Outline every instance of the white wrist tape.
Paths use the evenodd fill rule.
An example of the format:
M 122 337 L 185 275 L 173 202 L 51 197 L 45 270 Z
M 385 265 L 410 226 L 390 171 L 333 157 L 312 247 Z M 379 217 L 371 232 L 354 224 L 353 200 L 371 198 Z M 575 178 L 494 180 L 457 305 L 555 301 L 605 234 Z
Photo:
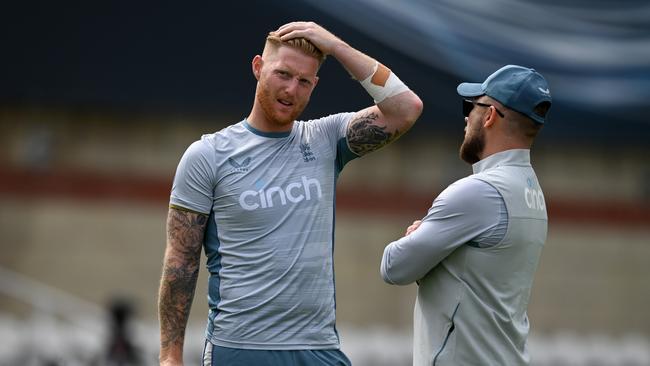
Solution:
M 406 91 L 410 89 L 389 69 L 378 62 L 375 63 L 372 74 L 362 81 L 360 82 L 361 84 L 374 100 L 377 105 L 385 99 Z

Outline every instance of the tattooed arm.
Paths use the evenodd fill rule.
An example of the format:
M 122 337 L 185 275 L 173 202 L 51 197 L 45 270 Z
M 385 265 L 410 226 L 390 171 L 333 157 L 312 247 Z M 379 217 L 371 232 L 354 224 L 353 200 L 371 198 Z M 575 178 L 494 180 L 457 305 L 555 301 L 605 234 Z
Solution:
M 171 208 L 170 207 L 167 220 L 167 241 L 164 259 L 162 275 L 159 291 L 158 309 L 160 326 L 160 365 L 182 365 L 184 337 L 189 314 L 192 303 L 199 271 L 201 249 L 208 217 L 202 214 Z
M 411 127 L 417 118 L 417 116 L 410 118 L 401 118 L 398 116 L 394 118 L 387 117 L 386 112 L 382 113 L 382 104 L 387 104 L 394 103 L 396 99 L 402 96 L 398 95 L 384 101 L 376 106 L 370 107 L 356 113 L 353 117 L 348 125 L 347 136 L 348 143 L 351 150 L 358 155 L 361 156 L 376 150 L 394 141 Z
M 347 136 L 349 145 L 352 151 L 361 156 L 378 149 L 396 139 L 413 125 L 422 112 L 422 102 L 417 95 L 402 84 L 395 93 L 387 91 L 387 94 L 377 93 L 386 97 L 377 99 L 377 104 L 358 112 L 348 126 Z M 310 22 L 293 22 L 281 26 L 275 33 L 284 40 L 299 37 L 304 37 L 310 41 L 323 52 L 336 58 L 349 73 L 358 81 L 370 79 L 371 88 L 390 87 L 392 71 L 372 58 L 352 47 L 316 23 Z M 393 85 L 397 82 L 392 81 Z

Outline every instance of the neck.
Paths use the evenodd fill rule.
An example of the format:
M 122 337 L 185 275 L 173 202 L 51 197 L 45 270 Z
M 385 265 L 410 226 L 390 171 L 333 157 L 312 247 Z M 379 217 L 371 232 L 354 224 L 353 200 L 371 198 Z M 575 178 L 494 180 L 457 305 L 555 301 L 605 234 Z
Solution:
M 480 156 L 481 160 L 486 158 L 492 155 L 503 151 L 515 149 L 530 149 L 531 145 L 518 141 L 503 141 L 499 143 L 487 143 Z
M 530 149 L 533 141 L 528 141 L 505 130 L 505 126 L 502 124 L 495 127 L 502 127 L 500 128 L 495 128 L 487 129 L 485 135 L 485 145 L 480 157 L 482 159 L 486 158 L 492 155 L 503 151 L 515 149 Z
M 260 131 L 265 132 L 269 132 L 273 133 L 278 132 L 287 132 L 292 130 L 293 126 L 293 122 L 284 124 L 278 123 L 271 118 L 270 119 L 261 107 L 256 100 L 250 113 L 247 119 L 248 123 L 254 128 Z

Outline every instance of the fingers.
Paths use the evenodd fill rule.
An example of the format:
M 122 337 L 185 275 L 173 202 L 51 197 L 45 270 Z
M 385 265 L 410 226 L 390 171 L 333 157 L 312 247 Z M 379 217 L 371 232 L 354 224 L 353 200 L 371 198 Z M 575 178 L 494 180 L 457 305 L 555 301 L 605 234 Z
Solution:
M 301 21 L 297 22 L 293 22 L 285 24 L 279 28 L 274 32 L 283 40 L 285 40 L 300 37 L 304 37 L 308 30 L 315 28 L 316 24 L 312 22 L 304 22 Z
M 293 25 L 296 23 L 289 23 L 282 25 L 282 26 L 273 32 L 274 33 L 278 36 L 281 37 L 292 31 L 295 26 Z
M 295 38 L 304 38 L 308 40 L 312 43 L 325 54 L 332 54 L 336 47 L 343 42 L 340 39 L 324 28 L 317 24 L 311 21 L 305 22 L 300 21 L 285 24 L 280 27 L 274 32 L 283 42 Z
M 406 231 L 405 236 L 407 236 L 409 235 L 419 227 L 421 223 L 421 220 L 416 220 L 408 227 Z
M 313 22 L 298 21 L 296 22 L 291 22 L 283 25 L 279 27 L 276 31 L 276 33 L 285 33 L 298 29 L 298 30 L 303 29 L 308 29 L 313 28 L 317 26 L 317 24 Z

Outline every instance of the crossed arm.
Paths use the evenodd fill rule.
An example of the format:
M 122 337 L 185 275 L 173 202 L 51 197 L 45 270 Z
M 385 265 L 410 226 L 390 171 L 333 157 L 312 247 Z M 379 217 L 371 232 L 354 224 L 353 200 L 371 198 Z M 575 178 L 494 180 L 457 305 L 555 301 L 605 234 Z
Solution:
M 185 331 L 198 277 L 202 244 L 208 217 L 202 214 L 182 210 L 170 207 L 168 214 L 167 223 L 167 241 L 159 292 L 158 308 L 160 327 L 160 365 L 182 365 L 182 357 Z
M 353 152 L 361 156 L 378 149 L 395 140 L 409 129 L 415 122 L 422 112 L 423 104 L 419 97 L 410 90 L 406 89 L 402 92 L 387 97 L 376 104 L 360 111 L 354 116 L 348 126 L 347 137 L 350 148 Z M 391 73 L 390 69 L 375 60 L 352 47 L 325 29 L 313 22 L 294 22 L 283 25 L 275 33 L 284 40 L 299 37 L 305 37 L 323 52 L 336 58 L 355 80 L 363 80 L 372 76 L 373 85 L 383 86 Z

